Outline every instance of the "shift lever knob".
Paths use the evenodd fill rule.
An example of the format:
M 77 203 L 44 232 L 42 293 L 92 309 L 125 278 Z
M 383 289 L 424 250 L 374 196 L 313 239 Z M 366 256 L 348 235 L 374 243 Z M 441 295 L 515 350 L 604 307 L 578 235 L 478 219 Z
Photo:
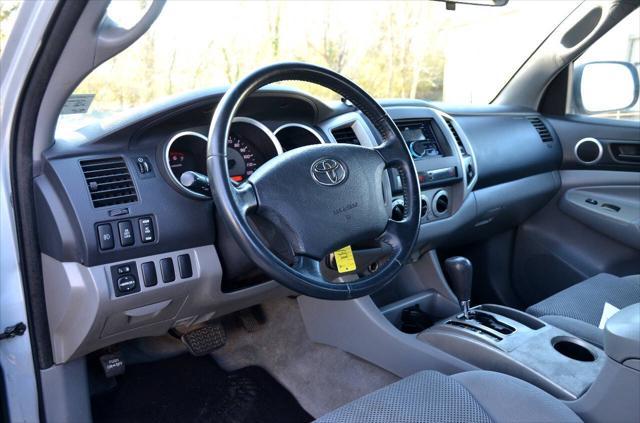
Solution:
M 450 286 L 457 297 L 460 303 L 465 319 L 469 319 L 469 307 L 471 295 L 473 267 L 471 261 L 464 257 L 456 256 L 458 257 L 452 257 L 445 260 L 445 268 L 449 278 L 449 282 Z

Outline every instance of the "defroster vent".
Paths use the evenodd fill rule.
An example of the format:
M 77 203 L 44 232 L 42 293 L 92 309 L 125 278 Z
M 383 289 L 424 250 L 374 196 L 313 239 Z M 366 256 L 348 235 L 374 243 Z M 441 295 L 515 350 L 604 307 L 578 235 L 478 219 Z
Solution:
M 119 157 L 112 157 L 103 159 L 85 160 L 80 162 L 92 200 L 94 208 L 135 202 L 138 198 L 133 180 L 123 158 Z
M 540 137 L 543 142 L 553 142 L 553 137 L 549 130 L 541 119 L 537 117 L 528 117 L 527 119 L 530 121 L 534 128 L 538 133 Z

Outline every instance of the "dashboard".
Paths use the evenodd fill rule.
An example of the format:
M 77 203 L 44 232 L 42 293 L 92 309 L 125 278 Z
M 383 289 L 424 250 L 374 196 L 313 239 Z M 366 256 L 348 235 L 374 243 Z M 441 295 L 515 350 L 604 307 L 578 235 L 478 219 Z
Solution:
M 42 170 L 34 183 L 47 306 L 55 361 L 60 363 L 122 340 L 165 333 L 172 327 L 189 326 L 263 301 L 270 296 L 291 294 L 285 288 L 263 275 L 244 254 L 217 218 L 206 175 L 207 133 L 212 114 L 224 91 L 199 92 L 143 111 L 108 128 L 82 128 L 83 142 L 60 139 L 44 154 Z M 394 100 L 381 103 L 399 128 L 415 162 L 421 187 L 421 228 L 415 252 L 415 258 L 435 248 L 482 239 L 516 225 L 551 199 L 559 185 L 557 174 L 562 154 L 559 143 L 544 117 L 532 111 L 516 109 L 451 109 L 417 100 Z M 345 143 L 373 147 L 379 142 L 367 119 L 347 103 L 328 104 L 304 93 L 283 89 L 262 89 L 245 101 L 230 127 L 228 165 L 232 183 L 241 183 L 271 159 L 293 149 L 321 143 Z M 401 218 L 404 207 L 399 176 L 391 170 L 381 186 L 391 220 Z M 357 266 L 353 276 L 375 272 L 379 258 L 367 245 L 353 245 Z M 286 252 L 276 224 L 255 220 L 274 252 Z M 551 141 L 541 140 L 538 121 L 552 133 Z M 332 275 L 331 257 L 326 258 L 327 275 Z

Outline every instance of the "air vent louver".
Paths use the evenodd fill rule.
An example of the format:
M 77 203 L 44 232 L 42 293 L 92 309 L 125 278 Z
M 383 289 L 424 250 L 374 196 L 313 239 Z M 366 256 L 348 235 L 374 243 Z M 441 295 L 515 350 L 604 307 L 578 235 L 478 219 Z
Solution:
M 460 153 L 464 156 L 468 155 L 459 135 L 452 122 L 451 119 L 445 118 L 444 119 L 448 127 L 452 133 L 455 140 L 458 146 Z
M 122 157 L 112 157 L 110 158 L 80 161 L 80 164 L 85 177 L 88 188 L 90 192 L 94 208 L 129 203 L 137 201 L 137 195 L 133 181 L 129 171 Z
M 332 133 L 337 143 L 359 145 L 360 143 L 352 127 L 348 126 L 349 127 L 345 127 L 337 129 L 332 129 Z
M 541 119 L 536 117 L 529 117 L 528 120 L 530 121 L 534 128 L 538 133 L 540 137 L 543 142 L 553 142 L 553 137 L 548 129 Z

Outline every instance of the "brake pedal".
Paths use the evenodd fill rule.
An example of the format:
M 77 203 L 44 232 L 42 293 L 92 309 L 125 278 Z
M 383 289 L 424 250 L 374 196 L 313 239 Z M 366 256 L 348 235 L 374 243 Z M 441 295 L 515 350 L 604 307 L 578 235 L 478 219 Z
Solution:
M 222 347 L 226 344 L 226 333 L 223 326 L 220 322 L 211 322 L 201 327 L 182 335 L 180 339 L 188 348 L 192 355 L 197 356 L 206 355 Z

